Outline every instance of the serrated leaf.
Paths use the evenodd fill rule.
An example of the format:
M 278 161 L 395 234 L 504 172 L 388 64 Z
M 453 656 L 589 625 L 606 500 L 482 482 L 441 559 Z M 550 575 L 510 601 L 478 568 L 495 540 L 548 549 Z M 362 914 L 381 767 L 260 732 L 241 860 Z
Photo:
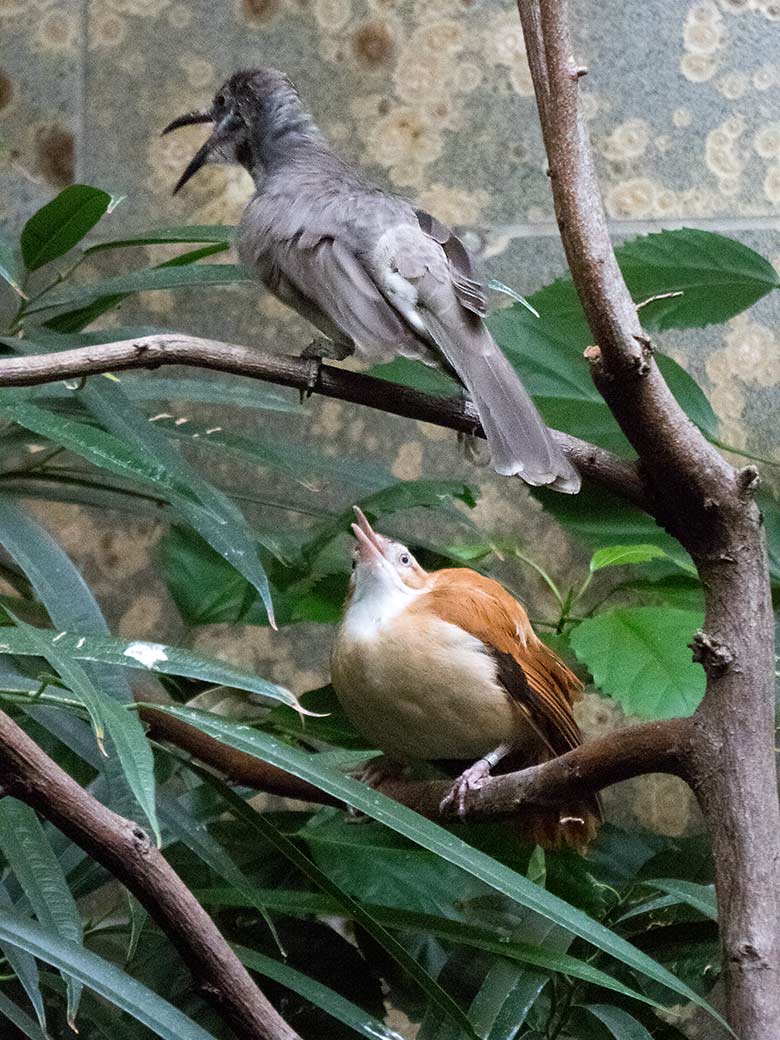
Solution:
M 233 667 L 221 661 L 203 656 L 183 648 L 142 640 L 130 641 L 90 634 L 82 635 L 77 631 L 54 632 L 46 629 L 42 636 L 49 644 L 55 639 L 60 654 L 77 661 L 116 665 L 133 669 L 140 669 L 163 675 L 172 675 L 201 680 L 216 685 L 231 686 L 294 707 L 298 704 L 295 695 L 287 689 L 253 674 Z M 5 628 L 0 630 L 0 652 L 26 656 L 43 656 L 39 642 L 30 638 L 29 625 L 24 629 Z
M 215 739 L 304 779 L 444 859 L 544 917 L 689 1000 L 693 1000 L 721 1022 L 720 1017 L 691 989 L 615 933 L 491 857 L 471 847 L 443 828 L 366 786 L 321 763 L 316 754 L 307 754 L 273 739 L 259 730 L 250 731 L 217 718 L 180 707 L 160 707 L 165 711 L 195 726 Z
M 83 307 L 100 298 L 140 292 L 234 284 L 253 280 L 251 268 L 233 264 L 195 264 L 184 266 L 173 265 L 169 261 L 168 264 L 73 287 L 57 292 L 47 293 L 40 301 L 27 308 L 27 315 L 64 306 L 78 308 Z M 198 252 L 201 256 L 208 255 L 216 251 L 213 246 Z
M 659 329 L 700 327 L 723 323 L 748 308 L 778 286 L 778 275 L 770 263 L 752 249 L 733 239 L 713 232 L 687 228 L 648 234 L 618 247 L 616 255 L 632 297 L 638 303 L 656 295 L 681 290 L 682 296 L 653 301 L 640 310 L 640 320 L 644 326 Z
M 53 930 L 63 938 L 79 945 L 83 944 L 83 933 L 80 914 L 67 883 L 63 870 L 33 809 L 15 798 L 8 797 L 0 801 L 0 846 L 39 923 L 45 928 Z M 64 977 L 67 993 L 67 1016 L 69 1024 L 74 1027 L 82 986 L 66 973 Z
M 23 259 L 28 271 L 34 271 L 71 250 L 98 222 L 107 211 L 111 203 L 111 196 L 105 191 L 87 185 L 76 184 L 67 187 L 29 219 L 22 230 L 20 241 Z
M 171 1004 L 114 965 L 93 953 L 16 914 L 5 912 L 0 914 L 0 940 L 14 945 L 77 979 L 82 984 L 130 1015 L 165 1040 L 215 1040 L 212 1036 Z
M 702 615 L 690 611 L 656 607 L 633 607 L 609 611 L 583 621 L 571 632 L 570 643 L 579 661 L 587 665 L 598 688 L 621 703 L 626 712 L 647 719 L 662 719 L 692 715 L 704 695 L 705 677 L 703 670 L 692 661 L 688 644 L 703 621 Z
M 106 734 L 110 735 L 128 784 L 144 813 L 159 844 L 160 835 L 155 806 L 155 789 L 154 766 L 152 751 L 138 716 L 121 705 L 111 697 L 98 691 L 85 669 L 59 647 L 57 634 L 37 629 L 14 618 L 18 630 L 36 655 L 44 657 L 60 676 L 69 689 L 84 706 L 89 716 L 98 745 L 105 751 L 104 739 Z

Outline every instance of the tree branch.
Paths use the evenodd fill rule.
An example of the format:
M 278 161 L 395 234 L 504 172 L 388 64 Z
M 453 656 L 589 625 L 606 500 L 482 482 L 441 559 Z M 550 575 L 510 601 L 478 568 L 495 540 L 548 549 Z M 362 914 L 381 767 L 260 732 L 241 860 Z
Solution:
M 0 784 L 4 793 L 18 798 L 38 811 L 131 890 L 178 949 L 193 974 L 201 992 L 232 1027 L 238 1037 L 247 1040 L 301 1040 L 266 999 L 202 907 L 138 825 L 115 814 L 92 797 L 43 752 L 6 714 L 0 711 Z
M 572 275 L 598 348 L 591 349 L 595 382 L 636 452 L 650 500 L 650 512 L 680 540 L 696 563 L 705 593 L 705 626 L 694 642 L 694 655 L 707 671 L 707 692 L 692 722 L 687 778 L 700 802 L 712 836 L 730 1024 L 741 1040 L 757 1040 L 780 1035 L 780 817 L 774 756 L 774 636 L 765 536 L 752 494 L 758 479 L 754 468 L 736 472 L 700 434 L 676 403 L 653 360 L 651 344 L 641 327 L 612 250 L 584 122 L 578 114 L 578 82 L 581 72 L 574 63 L 566 0 L 517 0 L 550 168 L 555 210 Z
M 46 354 L 0 359 L 0 387 L 27 386 L 106 372 L 180 364 L 212 369 L 307 391 L 311 374 L 311 363 L 303 358 L 264 353 L 253 348 L 177 334 L 160 334 Z M 475 410 L 470 403 L 456 397 L 437 396 L 378 378 L 323 364 L 312 392 L 482 437 L 483 433 Z M 646 495 L 635 465 L 601 448 L 559 431 L 552 431 L 554 438 L 583 476 L 641 508 L 647 507 Z
M 525 809 L 555 806 L 586 799 L 609 786 L 637 776 L 657 772 L 685 776 L 692 724 L 690 719 L 674 719 L 628 727 L 587 743 L 553 760 L 513 773 L 489 778 L 481 788 L 470 796 L 467 807 L 469 820 L 512 816 Z M 234 783 L 283 796 L 321 804 L 338 804 L 335 800 L 312 785 L 252 756 L 223 744 L 181 720 L 155 709 L 143 708 L 140 715 L 150 726 L 150 737 L 170 742 L 221 773 Z M 430 818 L 457 817 L 456 806 L 451 806 L 442 814 L 438 806 L 452 785 L 450 780 L 419 781 L 387 780 L 381 786 L 382 793 Z

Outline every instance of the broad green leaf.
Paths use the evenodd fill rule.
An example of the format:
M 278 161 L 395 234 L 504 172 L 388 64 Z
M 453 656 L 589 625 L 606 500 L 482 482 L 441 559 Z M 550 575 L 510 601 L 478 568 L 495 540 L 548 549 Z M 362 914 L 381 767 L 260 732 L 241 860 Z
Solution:
M 85 250 L 85 255 L 108 250 L 127 247 L 158 244 L 205 243 L 223 244 L 227 250 L 235 235 L 236 227 L 232 225 L 192 225 L 190 226 L 176 226 L 159 228 L 121 239 L 110 239 L 93 244 Z
M 29 314 L 60 307 L 81 308 L 100 298 L 140 292 L 185 288 L 202 288 L 208 286 L 229 285 L 253 280 L 251 269 L 241 265 L 229 264 L 200 264 L 174 265 L 169 262 L 167 266 L 160 266 L 126 274 L 114 276 L 97 282 L 83 284 L 47 294 L 25 311 Z M 207 254 L 215 253 L 215 247 L 208 247 Z M 203 256 L 205 251 L 197 251 Z
M 45 1032 L 47 1024 L 45 1008 L 40 985 L 40 975 L 37 963 L 34 958 L 27 952 L 7 943 L 0 943 L 0 948 L 9 965 L 26 994 L 34 1011 L 41 1031 Z M 5 911 L 14 911 L 14 904 L 9 896 L 4 883 L 0 881 L 0 917 Z
M 593 1005 L 583 1005 L 586 1010 L 605 1026 L 615 1040 L 652 1040 L 652 1036 L 645 1027 L 626 1011 L 621 1008 L 610 1005 Z
M 493 888 L 581 938 L 678 994 L 704 1007 L 714 1016 L 719 1017 L 698 995 L 655 962 L 616 934 L 575 908 L 535 885 L 523 876 L 468 845 L 443 828 L 351 778 L 321 764 L 316 754 L 308 754 L 274 740 L 260 731 L 250 731 L 212 716 L 172 705 L 161 709 L 194 725 L 219 741 L 274 765 L 303 779 L 440 856 Z
M 481 1035 L 487 1040 L 515 1040 L 530 1011 L 548 980 L 548 976 L 542 972 L 520 968 L 515 964 L 499 960 L 490 969 L 470 1007 L 469 1013 Z
M 348 1000 L 335 991 L 316 980 L 282 963 L 243 946 L 233 946 L 234 950 L 245 966 L 293 991 L 369 1040 L 405 1040 L 401 1035 Z
M 507 929 L 475 925 L 437 915 L 372 903 L 363 903 L 363 909 L 386 928 L 437 938 L 502 957 L 513 962 L 541 969 L 547 973 L 558 972 L 654 1006 L 655 1002 L 620 982 L 605 972 L 560 950 L 558 944 L 534 943 L 516 940 Z M 352 917 L 343 904 L 329 896 L 282 889 L 260 889 L 257 894 L 267 908 L 298 916 L 345 914 Z M 199 899 L 206 905 L 229 906 L 251 906 L 232 890 L 210 889 L 197 892 Z
M 580 623 L 571 633 L 570 643 L 579 661 L 587 665 L 598 688 L 620 702 L 626 713 L 649 719 L 660 719 L 691 715 L 704 696 L 705 678 L 703 670 L 693 662 L 687 645 L 702 623 L 702 616 L 690 611 L 657 607 L 634 607 L 618 609 L 599 614 Z
M 0 846 L 39 923 L 45 928 L 52 930 L 63 938 L 79 945 L 83 944 L 83 933 L 80 915 L 59 862 L 34 810 L 16 799 L 8 797 L 0 800 Z M 69 1024 L 74 1028 L 82 986 L 65 972 L 64 976 L 67 992 L 67 1016 Z
M 678 901 L 686 904 L 714 921 L 718 920 L 717 906 L 714 885 L 703 885 L 679 879 L 649 879 L 641 881 L 644 886 L 653 887 L 674 897 Z
M 381 925 L 361 904 L 354 900 L 268 819 L 248 805 L 232 790 L 202 770 L 197 773 L 216 789 L 237 818 L 254 830 L 269 844 L 276 848 L 292 865 L 337 902 L 341 912 L 346 912 L 396 961 L 442 1014 L 458 1025 L 460 1031 L 478 1040 L 477 1035 L 467 1017 L 451 997 L 415 960 L 402 944 Z
M 68 252 L 94 227 L 107 211 L 111 203 L 111 196 L 106 192 L 90 186 L 77 184 L 67 187 L 29 219 L 22 230 L 20 242 L 24 263 L 29 271 L 33 271 Z
M 17 914 L 0 911 L 0 941 L 12 944 L 75 978 L 82 984 L 130 1015 L 165 1040 L 215 1040 L 212 1036 L 167 1001 L 111 963 L 78 945 L 63 939 L 55 933 L 36 924 Z
M 156 817 L 154 765 L 152 750 L 137 714 L 128 710 L 107 694 L 99 692 L 86 670 L 58 645 L 60 636 L 27 625 L 14 618 L 17 628 L 26 638 L 34 653 L 44 657 L 87 710 L 99 747 L 105 752 L 104 737 L 109 733 L 129 786 L 147 818 L 158 843 L 160 839 L 159 825 Z
M 22 285 L 23 274 L 14 249 L 4 238 L 0 237 L 0 278 L 7 282 L 20 297 L 26 298 Z
M 44 1030 L 46 1025 L 38 1025 L 23 1011 L 0 990 L 0 1014 L 7 1019 L 25 1036 L 32 1040 L 50 1040 Z
M 212 684 L 234 687 L 298 709 L 296 696 L 287 689 L 253 674 L 233 667 L 219 660 L 202 656 L 186 649 L 144 640 L 128 641 L 106 636 L 82 635 L 77 631 L 44 632 L 37 630 L 47 644 L 53 643 L 59 654 L 76 661 L 101 663 L 201 680 Z M 45 656 L 37 640 L 30 638 L 29 625 L 23 629 L 3 628 L 0 632 L 0 652 L 26 656 Z
M 683 228 L 645 235 L 618 247 L 615 253 L 633 299 L 638 303 L 658 294 L 682 290 L 682 296 L 651 302 L 640 310 L 640 321 L 647 327 L 661 329 L 699 327 L 723 323 L 748 308 L 778 286 L 778 275 L 770 263 L 756 252 L 734 239 L 712 232 L 688 228 Z
M 659 559 L 670 559 L 667 553 L 659 547 L 649 544 L 635 544 L 631 545 L 612 546 L 603 548 L 594 553 L 590 562 L 590 571 L 593 573 L 606 567 L 613 566 L 624 566 L 634 564 L 641 564 Z

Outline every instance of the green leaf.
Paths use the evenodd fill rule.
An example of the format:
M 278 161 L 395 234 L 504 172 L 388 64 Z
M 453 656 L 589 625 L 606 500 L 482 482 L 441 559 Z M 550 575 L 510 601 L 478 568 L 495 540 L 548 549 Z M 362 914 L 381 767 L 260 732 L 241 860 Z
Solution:
M 25 992 L 35 1013 L 41 1030 L 45 1033 L 47 1025 L 45 1008 L 40 985 L 40 976 L 37 963 L 33 957 L 27 952 L 7 943 L 0 943 L 0 949 Z M 0 881 L 0 916 L 6 911 L 14 911 L 14 904 L 9 896 L 4 883 Z
M 110 735 L 129 786 L 147 818 L 158 843 L 160 839 L 159 825 L 156 817 L 154 765 L 151 747 L 138 717 L 109 696 L 98 691 L 85 669 L 58 646 L 59 636 L 34 628 L 14 618 L 18 629 L 34 649 L 34 653 L 45 658 L 87 710 L 100 748 L 105 752 L 104 739 L 106 732 Z
M 22 285 L 23 275 L 14 249 L 4 238 L 0 237 L 0 277 L 7 282 L 20 297 L 26 298 Z
M 274 847 L 305 876 L 338 902 L 340 912 L 346 912 L 389 954 L 414 981 L 434 1005 L 466 1034 L 478 1040 L 477 1035 L 467 1017 L 445 990 L 419 965 L 408 951 L 362 906 L 333 881 L 302 851 L 264 816 L 245 803 L 238 794 L 199 768 L 198 775 L 217 790 L 238 819 L 257 832 L 266 842 Z
M 679 902 L 684 903 L 714 921 L 718 920 L 717 906 L 714 885 L 703 885 L 678 879 L 650 879 L 641 881 L 644 886 L 653 887 L 674 897 Z
M 255 951 L 242 946 L 233 946 L 234 950 L 245 966 L 293 991 L 369 1040 L 405 1040 L 401 1035 L 330 988 L 286 965 Z
M 241 265 L 227 264 L 196 264 L 181 266 L 168 265 L 155 267 L 65 289 L 57 293 L 47 293 L 40 301 L 27 308 L 26 313 L 30 314 L 59 307 L 82 307 L 100 298 L 140 292 L 184 288 L 201 288 L 207 286 L 227 285 L 253 280 L 251 269 Z M 201 256 L 214 253 L 214 246 L 205 251 L 197 251 Z
M 633 299 L 638 303 L 658 294 L 682 290 L 682 296 L 651 302 L 640 310 L 640 320 L 645 327 L 661 329 L 701 327 L 725 322 L 748 308 L 778 286 L 778 276 L 771 264 L 756 252 L 733 239 L 716 233 L 688 228 L 681 228 L 643 236 L 621 246 L 615 252 Z
M 32 1040 L 49 1040 L 45 1031 L 45 1024 L 38 1025 L 23 1011 L 0 990 L 0 1014 L 6 1018 L 25 1036 Z
M 652 1036 L 643 1025 L 627 1012 L 621 1008 L 609 1005 L 597 1005 L 583 1005 L 585 1009 L 607 1028 L 610 1034 L 617 1040 L 652 1040 Z
M 55 933 L 32 922 L 20 915 L 0 911 L 0 941 L 12 944 L 75 978 L 82 984 L 130 1015 L 165 1040 L 215 1040 L 212 1036 L 171 1004 L 111 963 L 78 945 L 63 939 Z
M 414 480 L 395 484 L 374 493 L 357 502 L 371 523 L 396 512 L 411 508 L 436 508 L 449 499 L 457 499 L 472 508 L 476 505 L 478 493 L 473 486 L 457 481 Z M 355 511 L 351 508 L 317 526 L 313 537 L 308 540 L 301 549 L 301 557 L 308 563 L 315 559 L 332 540 L 343 532 L 349 532 L 351 523 L 355 520 Z
M 20 242 L 24 263 L 29 271 L 33 271 L 68 252 L 93 228 L 108 210 L 112 200 L 108 193 L 90 186 L 77 184 L 67 187 L 29 219 L 22 230 Z
M 232 225 L 191 225 L 158 228 L 122 239 L 111 239 L 93 244 L 85 250 L 85 255 L 103 251 L 135 246 L 159 244 L 204 243 L 222 244 L 227 250 L 235 235 L 236 227 Z
M 496 860 L 471 847 L 443 828 L 366 786 L 322 764 L 316 754 L 308 754 L 274 740 L 260 731 L 250 731 L 212 716 L 180 707 L 160 708 L 194 725 L 217 740 L 296 775 L 413 841 L 544 917 L 668 988 L 703 1007 L 720 1021 L 719 1017 L 699 996 L 651 959 L 616 934 Z
M 63 938 L 80 945 L 84 942 L 80 914 L 67 883 L 63 870 L 33 809 L 14 798 L 8 797 L 0 801 L 0 846 L 41 927 L 52 930 Z M 64 976 L 67 992 L 67 1016 L 69 1025 L 74 1028 L 82 986 L 65 972 Z
M 233 687 L 294 707 L 298 700 L 291 691 L 255 675 L 230 666 L 216 659 L 208 658 L 185 649 L 149 641 L 130 641 L 90 634 L 82 635 L 77 631 L 56 632 L 35 630 L 48 646 L 54 640 L 60 655 L 75 660 L 100 663 L 201 680 L 208 683 Z M 3 628 L 0 632 L 0 652 L 26 656 L 45 656 L 38 641 L 30 637 L 28 625 L 23 629 Z
M 440 939 L 499 956 L 513 962 L 539 968 L 548 973 L 558 972 L 651 1005 L 658 1006 L 638 991 L 632 989 L 587 962 L 569 955 L 558 948 L 559 943 L 519 942 L 504 928 L 486 927 L 463 922 L 439 915 L 372 903 L 362 903 L 363 909 L 384 927 Z M 346 913 L 344 905 L 333 898 L 296 890 L 262 889 L 257 894 L 267 908 L 293 915 L 329 915 Z M 232 890 L 210 889 L 198 891 L 198 898 L 207 905 L 230 906 L 251 905 L 236 896 Z
M 620 702 L 626 713 L 649 719 L 661 719 L 692 715 L 704 695 L 705 677 L 703 670 L 693 662 L 687 645 L 702 622 L 702 616 L 691 611 L 654 607 L 632 607 L 605 612 L 580 623 L 571 634 L 570 643 L 579 661 L 587 665 L 597 687 Z
M 590 562 L 590 568 L 591 574 L 608 566 L 624 566 L 634 564 L 640 564 L 659 559 L 670 559 L 667 553 L 660 547 L 648 544 L 636 544 L 623 546 L 612 546 L 603 548 L 594 553 Z

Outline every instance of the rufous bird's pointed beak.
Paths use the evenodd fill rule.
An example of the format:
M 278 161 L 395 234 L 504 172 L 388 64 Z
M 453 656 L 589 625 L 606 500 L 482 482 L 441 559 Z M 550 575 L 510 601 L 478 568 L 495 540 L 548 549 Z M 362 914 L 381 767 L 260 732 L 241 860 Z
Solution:
M 351 527 L 358 543 L 358 550 L 361 558 L 365 560 L 376 559 L 380 561 L 384 560 L 384 551 L 381 537 L 373 530 L 365 515 L 359 507 L 353 506 L 354 511 L 357 517 L 357 523 L 353 523 Z

